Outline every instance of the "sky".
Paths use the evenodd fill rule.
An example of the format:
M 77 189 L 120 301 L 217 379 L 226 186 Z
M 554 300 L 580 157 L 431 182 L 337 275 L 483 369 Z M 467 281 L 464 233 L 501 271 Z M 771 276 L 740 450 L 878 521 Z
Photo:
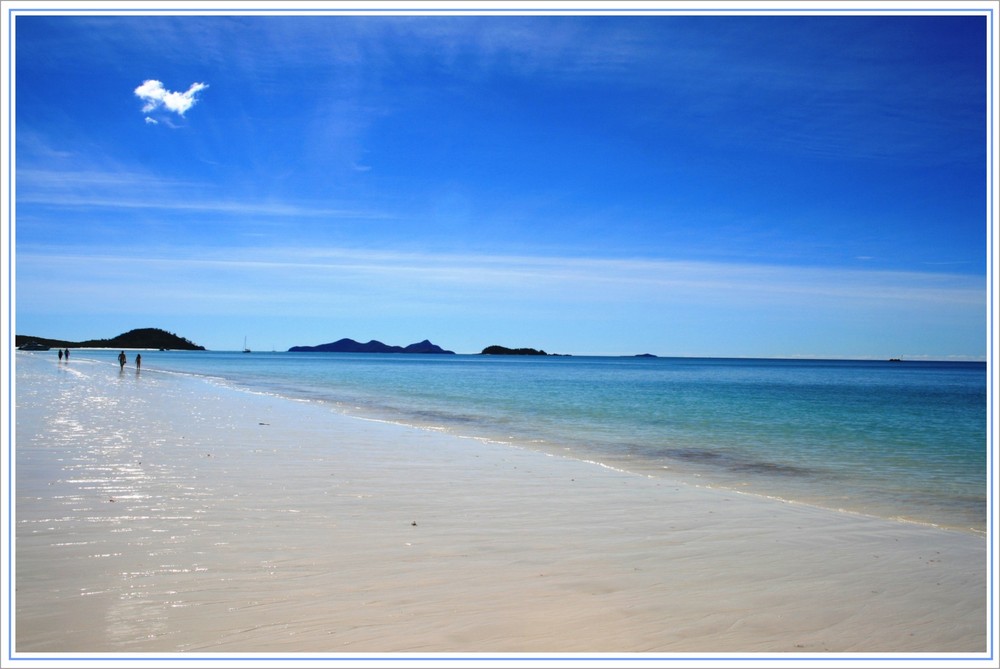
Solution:
M 938 11 L 932 15 L 470 15 L 17 15 L 14 35 L 15 332 L 71 340 L 111 337 L 137 327 L 161 327 L 214 350 L 281 350 L 349 338 L 404 345 L 425 339 L 464 354 L 495 344 L 573 354 L 758 357 L 985 359 L 990 315 L 987 302 L 989 198 L 987 183 L 987 19 Z

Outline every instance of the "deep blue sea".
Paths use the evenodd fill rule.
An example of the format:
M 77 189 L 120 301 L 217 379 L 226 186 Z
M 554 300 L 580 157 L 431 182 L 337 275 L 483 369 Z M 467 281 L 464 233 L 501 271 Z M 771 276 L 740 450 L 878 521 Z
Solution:
M 983 532 L 987 524 L 989 420 L 985 363 L 597 357 L 531 357 L 444 355 L 143 351 L 142 373 L 172 372 L 206 376 L 243 389 L 324 403 L 342 412 L 572 457 L 651 476 L 676 476 L 691 484 L 720 487 L 836 509 Z M 74 357 L 114 361 L 117 351 L 80 351 Z M 130 368 L 136 352 L 129 351 Z

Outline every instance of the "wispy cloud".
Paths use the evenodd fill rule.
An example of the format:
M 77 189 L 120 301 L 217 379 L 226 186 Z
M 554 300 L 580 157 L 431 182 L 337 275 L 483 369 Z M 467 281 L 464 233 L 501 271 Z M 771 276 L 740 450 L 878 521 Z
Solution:
M 159 80 L 151 79 L 145 81 L 134 90 L 134 94 L 145 102 L 142 112 L 147 114 L 162 108 L 182 116 L 197 102 L 196 94 L 209 86 L 204 83 L 193 83 L 186 92 L 168 91 Z M 145 122 L 156 121 L 147 116 Z
M 57 170 L 24 168 L 18 171 L 18 187 L 15 199 L 19 205 L 37 205 L 74 209 L 101 209 L 177 211 L 273 217 L 379 219 L 390 217 L 386 212 L 364 208 L 330 206 L 329 201 L 322 204 L 251 199 L 236 200 L 220 196 L 210 188 L 195 182 L 166 178 L 131 170 Z
M 388 214 L 360 209 L 342 209 L 320 206 L 314 206 L 277 202 L 190 200 L 180 200 L 106 197 L 78 195 L 67 195 L 51 200 L 28 195 L 17 198 L 19 202 L 63 207 L 105 209 L 138 209 L 212 213 L 232 215 L 250 215 L 270 217 L 305 218 L 337 218 L 370 219 L 389 218 Z
M 620 302 L 649 305 L 684 305 L 748 308 L 765 305 L 810 308 L 884 308 L 927 309 L 936 306 L 985 307 L 985 282 L 979 277 L 952 274 L 770 266 L 714 262 L 409 253 L 345 249 L 271 248 L 216 251 L 178 249 L 170 256 L 133 255 L 99 258 L 49 250 L 27 250 L 19 255 L 19 262 L 28 266 L 77 266 L 91 274 L 95 265 L 145 274 L 152 265 L 172 277 L 188 276 L 207 287 L 204 277 L 223 278 L 227 293 L 242 282 L 252 286 L 246 297 L 296 303 L 349 289 L 364 294 L 394 295 L 398 297 L 451 296 L 461 303 L 505 295 L 522 304 L 533 301 L 579 302 L 592 304 Z M 323 310 L 322 300 L 314 307 Z

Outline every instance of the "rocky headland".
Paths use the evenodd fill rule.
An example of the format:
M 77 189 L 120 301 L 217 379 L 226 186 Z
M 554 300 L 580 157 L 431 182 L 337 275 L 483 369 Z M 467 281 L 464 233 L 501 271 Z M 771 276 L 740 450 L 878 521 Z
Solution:
M 446 350 L 426 340 L 403 347 L 399 346 L 388 345 L 376 340 L 372 340 L 364 344 L 348 338 L 344 338 L 334 342 L 313 346 L 294 346 L 288 349 L 289 352 L 331 352 L 354 353 L 397 353 L 420 354 L 454 354 L 453 351 Z

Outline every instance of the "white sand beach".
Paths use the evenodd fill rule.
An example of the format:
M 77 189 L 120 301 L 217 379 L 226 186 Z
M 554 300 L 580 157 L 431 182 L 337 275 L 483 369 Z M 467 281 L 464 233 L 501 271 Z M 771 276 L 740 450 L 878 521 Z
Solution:
M 239 391 L 206 380 L 87 361 L 82 354 L 66 365 L 45 354 L 16 354 L 15 653 L 181 653 L 193 655 L 278 652 L 327 654 L 544 653 L 741 654 L 931 654 L 980 658 L 988 650 L 989 540 L 980 535 L 836 512 L 620 471 L 513 447 L 342 415 L 328 406 Z

